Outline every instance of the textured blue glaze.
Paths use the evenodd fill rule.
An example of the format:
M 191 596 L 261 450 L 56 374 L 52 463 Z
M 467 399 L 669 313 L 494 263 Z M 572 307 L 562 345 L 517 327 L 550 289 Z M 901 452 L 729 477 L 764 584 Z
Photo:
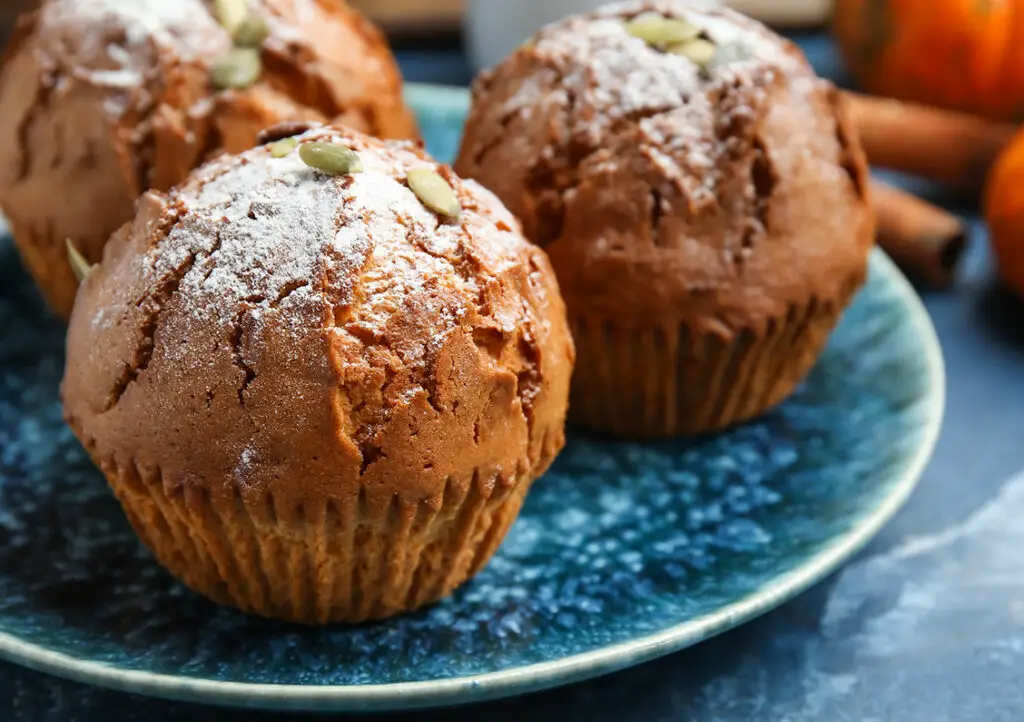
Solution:
M 310 630 L 259 620 L 209 603 L 175 583 L 137 542 L 106 485 L 62 421 L 57 395 L 62 363 L 62 327 L 43 310 L 8 241 L 0 241 L 0 630 L 27 644 L 124 669 L 223 681 L 319 686 L 384 684 L 447 679 L 509 670 L 583 654 L 658 633 L 771 589 L 774 581 L 815 562 L 839 539 L 863 527 L 892 496 L 907 491 L 907 476 L 935 434 L 936 362 L 903 286 L 883 257 L 873 258 L 871 279 L 845 318 L 816 370 L 790 401 L 770 415 L 728 433 L 689 442 L 633 443 L 571 433 L 567 449 L 530 495 L 520 519 L 489 568 L 450 599 L 419 613 L 371 626 Z M 457 143 L 464 100 L 462 96 L 413 97 L 432 152 L 450 158 Z

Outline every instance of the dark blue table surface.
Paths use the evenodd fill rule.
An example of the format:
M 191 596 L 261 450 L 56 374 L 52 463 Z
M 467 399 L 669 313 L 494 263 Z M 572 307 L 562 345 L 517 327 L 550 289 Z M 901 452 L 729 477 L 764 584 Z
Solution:
M 1024 718 L 1024 369 L 1024 306 L 996 285 L 984 230 L 976 217 L 977 200 L 949 197 L 921 183 L 898 179 L 969 218 L 976 233 L 955 291 L 922 293 L 944 347 L 949 379 L 947 417 L 937 451 L 912 501 L 857 560 L 809 592 L 767 616 L 698 647 L 612 676 L 548 692 L 474 707 L 395 716 L 399 719 L 508 722 L 585 719 L 591 722 L 714 720 L 719 722 L 880 720 L 1018 722 Z M 0 721 L 31 722 L 280 722 L 296 716 L 238 712 L 157 701 L 85 687 L 0 663 Z M 407 80 L 465 85 L 472 76 L 457 49 L 399 50 Z M 809 35 L 797 37 L 822 75 L 839 78 L 836 60 L 826 38 Z

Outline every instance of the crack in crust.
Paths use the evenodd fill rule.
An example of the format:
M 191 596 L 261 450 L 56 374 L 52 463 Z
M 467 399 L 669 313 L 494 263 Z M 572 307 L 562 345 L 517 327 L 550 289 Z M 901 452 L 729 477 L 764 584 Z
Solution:
M 319 283 L 319 290 L 325 310 L 325 328 L 338 330 L 357 337 L 364 345 L 364 360 L 371 349 L 384 350 L 383 339 L 369 330 L 350 322 L 356 317 L 362 289 L 359 284 L 372 257 L 372 239 L 369 239 L 359 269 L 351 269 L 357 283 L 338 277 L 333 268 L 346 268 L 346 257 L 331 244 L 327 245 Z M 381 449 L 371 441 L 386 422 L 367 412 L 371 405 L 365 400 L 356 400 L 347 384 L 339 383 L 336 388 L 337 394 L 345 400 L 343 406 L 336 407 L 339 417 L 337 421 L 338 427 L 350 435 L 361 456 L 360 476 L 364 476 L 371 465 L 382 458 Z M 334 233 L 338 232 L 344 224 L 344 218 L 351 205 L 351 197 L 345 197 L 334 218 Z M 394 376 L 388 363 L 384 363 L 382 394 Z M 349 175 L 337 180 L 344 188 L 350 187 L 353 181 Z M 349 429 L 350 424 L 345 423 L 345 416 L 349 417 L 355 429 Z M 341 366 L 341 359 L 335 356 L 334 366 Z M 331 353 L 336 355 L 337 351 L 332 348 Z
M 620 144 L 649 121 L 677 112 L 691 103 L 691 96 L 684 93 L 678 103 L 638 108 L 615 118 L 599 138 L 572 130 L 566 142 L 554 142 L 544 147 L 527 173 L 527 192 L 533 204 L 531 236 L 542 248 L 559 239 L 563 231 L 566 198 L 581 182 L 580 167 L 608 148 Z M 746 89 L 740 76 L 732 80 L 717 78 L 708 85 L 708 97 L 716 109 L 715 137 L 725 145 L 729 159 L 740 157 L 744 149 L 729 140 L 746 135 L 743 131 L 750 127 L 752 118 L 747 105 Z M 573 130 L 577 127 L 576 109 L 579 102 L 576 92 L 566 87 L 566 103 L 560 114 L 561 122 L 557 124 Z M 657 231 L 661 217 L 660 191 L 651 185 L 650 191 L 655 202 L 652 206 L 654 239 L 657 245 Z M 474 166 L 480 167 L 483 156 L 500 145 L 503 138 L 502 134 L 486 142 L 473 157 Z M 755 85 L 763 85 L 771 81 L 768 77 L 755 79 Z M 514 113 L 507 113 L 504 120 L 509 123 Z
M 222 242 L 222 229 L 218 227 L 213 243 L 208 251 L 192 248 L 181 263 L 156 283 L 151 286 L 143 296 L 135 301 L 135 306 L 144 310 L 145 315 L 139 330 L 142 337 L 131 358 L 124 366 L 109 395 L 105 411 L 113 409 L 120 401 L 128 389 L 148 367 L 153 355 L 160 317 L 167 305 L 177 292 L 186 275 L 194 268 L 202 268 L 205 281 L 216 267 L 212 259 L 220 249 Z M 151 251 L 168 238 L 175 228 L 188 215 L 188 206 L 180 199 L 173 199 L 159 222 L 148 230 L 146 249 Z M 205 179 L 204 186 L 231 170 L 227 165 Z
M 778 180 L 778 174 L 762 138 L 758 135 L 753 141 L 754 155 L 750 172 L 750 180 L 754 193 L 752 203 L 753 211 L 748 218 L 743 232 L 740 253 L 733 259 L 740 263 L 752 252 L 757 239 L 769 233 L 769 210 L 773 193 Z
M 216 267 L 215 256 L 222 246 L 223 234 L 223 227 L 218 225 L 216 229 L 214 241 L 209 252 L 203 260 L 204 272 L 199 285 L 201 285 L 209 279 Z
M 616 118 L 598 140 L 576 132 L 571 134 L 567 143 L 552 143 L 544 148 L 528 171 L 527 192 L 533 203 L 532 235 L 539 246 L 546 247 L 562 236 L 567 196 L 582 183 L 581 167 L 610 148 L 620 145 L 641 128 L 645 121 L 655 120 L 683 109 L 692 99 L 685 94 L 679 104 L 641 108 Z M 741 77 L 729 82 L 716 81 L 707 94 L 716 109 L 715 137 L 727 150 L 720 163 L 735 162 L 752 143 L 757 147 L 758 140 L 738 142 L 749 137 L 755 120 L 747 107 L 746 90 Z M 659 246 L 658 233 L 666 203 L 661 191 L 648 182 L 651 199 L 652 240 Z M 573 116 L 577 103 L 576 94 L 567 91 L 568 102 L 561 114 L 564 126 L 574 128 L 576 121 Z M 484 146 L 491 150 L 500 144 L 500 140 L 493 140 Z M 696 209 L 700 204 L 690 203 L 683 207 Z M 716 168 L 720 175 L 727 175 L 724 168 Z
M 244 377 L 237 391 L 238 400 L 241 407 L 246 410 L 245 394 L 249 386 L 257 377 L 257 371 L 245 361 L 243 344 L 246 333 L 244 322 L 252 307 L 248 302 L 243 302 L 242 306 L 236 313 L 232 321 L 231 331 L 229 337 L 229 342 L 231 351 L 232 363 L 243 373 Z
M 295 280 L 285 283 L 280 290 L 276 298 L 270 304 L 270 308 L 276 308 L 288 298 L 300 289 L 309 287 L 310 283 L 308 280 L 300 279 Z
M 79 80 L 77 68 L 65 64 L 35 47 L 31 54 L 40 67 L 40 78 L 34 89 L 34 95 L 27 112 L 18 119 L 15 127 L 16 147 L 18 154 L 10 185 L 18 185 L 26 181 L 32 169 L 33 150 L 34 144 L 30 141 L 29 134 L 40 118 L 45 118 L 51 107 L 54 91 L 69 79 Z M 37 10 L 20 17 L 0 56 L 0 65 L 5 66 L 20 53 L 36 31 L 41 11 Z M 63 147 L 50 147 L 51 170 L 57 168 L 61 158 L 65 155 Z M 62 133 L 55 133 L 49 142 L 60 145 L 64 139 Z M 94 152 L 93 146 L 85 148 L 87 154 Z
M 264 74 L 260 82 L 265 84 L 288 99 L 297 106 L 314 110 L 329 121 L 339 117 L 355 113 L 364 124 L 364 130 L 372 135 L 380 135 L 382 130 L 380 120 L 367 107 L 354 103 L 342 103 L 336 98 L 328 81 L 315 73 L 306 72 L 303 68 L 316 67 L 317 63 L 310 50 L 300 45 L 288 44 L 283 52 L 270 48 L 265 48 L 263 54 Z
M 193 249 L 186 258 L 157 284 L 148 291 L 136 304 L 145 314 L 140 328 L 141 338 L 131 358 L 123 368 L 109 395 L 105 411 L 109 411 L 115 407 L 129 388 L 147 368 L 152 358 L 159 319 L 166 305 L 176 293 L 185 275 L 195 266 L 199 252 Z M 172 212 L 162 219 L 161 223 L 153 229 L 150 239 L 151 245 L 168 236 L 185 215 L 187 211 L 181 205 L 172 207 Z
M 651 187 L 650 192 L 650 213 L 651 235 L 654 245 L 660 245 L 661 227 L 664 211 L 664 200 L 662 194 L 657 188 Z
M 372 389 L 358 393 L 342 384 L 338 384 L 338 393 L 344 401 L 348 423 L 340 419 L 340 426 L 352 425 L 350 437 L 362 456 L 361 475 L 365 475 L 371 466 L 387 458 L 385 451 L 376 440 L 379 432 L 391 421 L 390 406 L 367 399 L 388 399 L 392 384 L 401 380 L 400 371 L 406 363 L 377 331 L 352 322 L 359 317 L 361 305 L 370 298 L 363 285 L 376 243 L 372 236 L 369 240 L 370 247 L 360 268 L 353 272 L 351 286 L 340 284 L 325 271 L 322 292 L 331 325 L 361 341 L 363 362 L 372 370 Z M 496 361 L 501 360 L 508 345 L 515 342 L 524 366 L 516 372 L 516 393 L 520 401 L 524 418 L 532 436 L 534 400 L 542 389 L 538 349 L 529 323 L 521 325 L 517 336 L 505 334 L 495 328 L 478 326 L 479 322 L 490 317 L 491 311 L 487 298 L 487 286 L 498 282 L 471 252 L 471 229 L 464 219 L 459 225 L 457 245 L 450 251 L 439 251 L 431 242 L 432 228 L 425 227 L 398 212 L 393 219 L 405 229 L 405 241 L 416 251 L 447 264 L 464 285 L 467 305 L 461 314 L 463 326 L 468 322 L 474 326 L 472 339 L 480 351 Z M 459 406 L 456 400 L 449 408 L 439 400 L 441 346 L 424 348 L 423 367 L 418 374 L 426 401 L 436 415 L 454 414 Z M 448 167 L 438 169 L 453 184 L 459 183 Z M 481 419 L 477 419 L 474 437 L 479 444 Z M 343 207 L 336 216 L 340 219 L 346 214 Z M 430 286 L 434 279 L 427 278 L 424 285 Z M 362 218 L 369 226 L 372 216 Z M 531 263 L 532 273 L 538 272 L 536 265 Z
M 256 145 L 266 145 L 281 140 L 302 134 L 320 125 L 309 121 L 286 121 L 262 130 L 258 135 L 256 141 Z

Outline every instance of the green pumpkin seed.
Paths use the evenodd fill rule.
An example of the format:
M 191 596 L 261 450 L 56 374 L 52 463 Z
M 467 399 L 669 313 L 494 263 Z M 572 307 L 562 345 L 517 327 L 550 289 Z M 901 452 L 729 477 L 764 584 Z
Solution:
M 262 72 L 262 65 L 260 55 L 257 50 L 248 48 L 236 48 L 227 55 L 214 62 L 210 70 L 210 74 L 213 85 L 218 89 L 244 89 L 253 85 L 259 78 Z
M 701 68 L 707 68 L 715 56 L 718 48 L 712 43 L 706 40 L 700 39 L 695 39 L 688 42 L 672 46 L 667 49 L 667 52 L 685 57 L 686 58 L 697 65 Z
M 300 158 L 309 167 L 331 175 L 340 175 L 363 172 L 362 163 L 357 153 L 346 147 L 338 144 L 327 142 L 313 142 L 300 145 L 299 151 Z
M 70 239 L 66 239 L 66 249 L 68 262 L 78 282 L 81 283 L 95 270 L 96 266 L 88 262 L 75 246 Z
M 218 23 L 224 28 L 232 33 L 236 30 L 246 17 L 249 11 L 247 0 L 214 0 L 213 6 L 214 16 Z
M 275 158 L 283 158 L 291 154 L 298 145 L 298 141 L 294 138 L 286 138 L 275 142 L 269 145 L 271 156 Z
M 680 18 L 667 18 L 657 13 L 643 13 L 628 21 L 625 26 L 628 33 L 654 47 L 661 48 L 688 42 L 697 38 L 701 34 L 701 29 L 684 19 Z
M 439 174 L 429 169 L 421 168 L 408 171 L 407 180 L 409 187 L 424 205 L 435 212 L 452 219 L 458 218 L 461 212 L 461 205 L 455 192 L 447 181 Z
M 254 48 L 259 48 L 267 38 L 269 34 L 269 30 L 267 25 L 263 18 L 254 13 L 248 12 L 238 26 L 234 30 L 232 34 L 232 38 L 235 45 L 239 47 Z

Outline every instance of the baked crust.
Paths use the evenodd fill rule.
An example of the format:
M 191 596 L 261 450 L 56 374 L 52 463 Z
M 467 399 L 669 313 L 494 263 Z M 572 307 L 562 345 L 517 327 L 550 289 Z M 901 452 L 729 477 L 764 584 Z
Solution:
M 183 179 L 194 167 L 223 151 L 239 152 L 252 146 L 260 129 L 290 119 L 332 120 L 381 137 L 416 138 L 415 122 L 402 100 L 400 73 L 381 32 L 344 3 L 327 0 L 251 0 L 250 5 L 265 19 L 270 33 L 262 48 L 263 72 L 258 83 L 244 90 L 218 92 L 210 86 L 210 66 L 231 49 L 231 37 L 212 17 L 210 0 L 50 0 L 22 18 L 7 45 L 0 81 L 0 152 L 7 161 L 0 171 L 0 201 L 27 265 L 53 309 L 64 318 L 70 313 L 77 285 L 66 259 L 65 242 L 69 237 L 88 260 L 96 263 L 109 236 L 134 215 L 135 200 L 147 189 L 166 190 Z
M 304 166 L 297 152 L 276 159 L 268 146 L 212 161 L 169 194 L 147 193 L 137 216 L 110 240 L 102 263 L 83 285 L 70 325 L 62 396 L 70 422 L 98 462 L 160 469 L 166 487 L 199 487 L 215 498 L 274 499 L 278 515 L 286 517 L 331 502 L 363 505 L 383 515 L 394 497 L 414 501 L 441 498 L 447 480 L 481 472 L 533 478 L 544 471 L 561 445 L 574 352 L 557 284 L 544 252 L 522 239 L 516 221 L 488 191 L 440 166 L 413 143 L 389 144 L 348 130 L 321 127 L 300 135 L 299 143 L 330 141 L 358 151 L 366 172 L 330 177 Z M 445 221 L 424 206 L 404 182 L 410 168 L 436 168 L 456 190 L 463 209 L 458 221 Z
M 847 297 L 852 279 L 863 278 L 873 235 L 865 161 L 837 89 L 816 76 L 796 46 L 740 14 L 708 4 L 661 0 L 617 4 L 551 25 L 474 84 L 474 100 L 456 170 L 490 188 L 523 223 L 526 235 L 549 251 L 570 313 L 612 318 L 617 327 L 647 328 L 667 322 L 729 338 L 745 330 L 761 335 L 770 323 L 813 298 L 825 301 Z M 701 68 L 681 55 L 663 52 L 628 34 L 624 22 L 646 11 L 687 18 L 734 59 Z

